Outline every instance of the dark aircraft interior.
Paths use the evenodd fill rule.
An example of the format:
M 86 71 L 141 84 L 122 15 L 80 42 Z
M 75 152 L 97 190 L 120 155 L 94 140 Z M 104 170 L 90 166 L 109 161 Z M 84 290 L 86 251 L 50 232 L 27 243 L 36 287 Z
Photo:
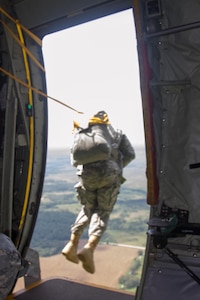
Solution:
M 21 276 L 24 276 L 26 289 L 21 294 L 11 295 L 18 276 L 13 278 L 13 282 L 2 296 L 2 300 L 9 294 L 8 299 L 85 299 L 104 299 L 169 300 L 199 299 L 200 269 L 200 223 L 199 219 L 200 207 L 199 195 L 200 185 L 200 128 L 199 124 L 200 114 L 200 90 L 199 86 L 200 50 L 199 34 L 200 28 L 200 4 L 198 0 L 83 0 L 56 0 L 0 0 L 1 30 L 0 57 L 0 189 L 1 233 L 8 237 L 22 257 L 23 266 Z M 146 172 L 147 180 L 147 204 L 150 208 L 145 258 L 141 280 L 136 295 L 103 289 L 61 279 L 42 282 L 31 288 L 26 288 L 34 283 L 28 274 L 30 270 L 30 262 L 36 266 L 38 262 L 37 254 L 29 248 L 39 209 L 45 173 L 48 129 L 48 115 L 47 92 L 41 41 L 48 34 L 122 11 L 132 8 L 135 22 L 144 123 L 146 156 L 147 160 Z

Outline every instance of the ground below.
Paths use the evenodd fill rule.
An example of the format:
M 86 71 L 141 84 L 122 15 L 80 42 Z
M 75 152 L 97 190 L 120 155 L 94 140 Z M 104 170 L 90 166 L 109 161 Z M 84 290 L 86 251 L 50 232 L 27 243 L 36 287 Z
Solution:
M 95 260 L 95 266 L 96 270 L 95 274 L 90 274 L 85 271 L 82 267 L 81 261 L 77 264 L 72 263 L 66 260 L 65 257 L 61 254 L 49 257 L 40 257 L 41 278 L 44 279 L 55 277 L 63 277 L 68 279 L 92 284 L 104 287 L 113 288 L 118 288 L 118 279 L 127 272 L 130 266 L 133 259 L 138 256 L 139 249 L 127 246 L 123 246 L 107 245 L 100 244 L 96 249 L 94 256 Z M 24 283 L 23 278 L 20 278 L 17 283 L 15 287 L 14 292 L 18 291 L 24 288 Z

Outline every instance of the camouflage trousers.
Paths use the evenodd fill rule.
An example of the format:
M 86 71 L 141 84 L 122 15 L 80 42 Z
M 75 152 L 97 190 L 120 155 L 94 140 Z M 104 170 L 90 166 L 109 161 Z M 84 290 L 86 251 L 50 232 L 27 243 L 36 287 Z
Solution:
M 0 286 L 0 300 L 3 300 L 11 291 L 17 278 L 18 273 L 21 267 L 21 256 L 10 239 L 5 235 L 2 233 L 0 233 Z
M 116 163 L 112 163 L 106 162 L 107 163 L 93 164 L 83 168 L 83 171 L 79 178 L 80 180 L 78 184 L 75 187 L 77 193 L 77 197 L 81 204 L 82 204 L 82 208 L 76 219 L 75 223 L 71 226 L 71 232 L 77 234 L 82 234 L 87 225 L 89 224 L 88 235 L 95 235 L 101 237 L 106 229 L 109 219 L 110 215 L 117 200 L 118 195 L 120 190 L 121 181 L 121 171 Z

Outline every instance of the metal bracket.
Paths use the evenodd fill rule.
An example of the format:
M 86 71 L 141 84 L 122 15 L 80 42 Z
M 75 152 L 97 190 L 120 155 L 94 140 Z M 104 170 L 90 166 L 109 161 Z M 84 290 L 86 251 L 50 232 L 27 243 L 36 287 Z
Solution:
M 31 285 L 41 280 L 41 274 L 40 267 L 39 256 L 38 252 L 28 247 L 25 258 L 26 264 L 25 270 L 26 272 L 21 276 L 24 276 L 24 280 L 25 286 L 26 288 Z

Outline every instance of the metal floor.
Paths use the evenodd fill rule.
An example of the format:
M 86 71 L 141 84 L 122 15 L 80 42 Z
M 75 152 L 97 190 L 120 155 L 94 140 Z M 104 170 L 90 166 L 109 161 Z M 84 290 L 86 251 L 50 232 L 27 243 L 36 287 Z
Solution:
M 119 300 L 134 300 L 134 296 L 131 294 L 118 291 L 114 290 L 110 290 L 94 286 L 79 283 L 61 278 L 54 278 L 46 281 L 43 281 L 36 286 L 23 292 L 19 292 L 13 295 L 13 297 L 8 299 L 23 300 L 55 300 L 57 299 L 62 300 L 68 300 L 66 299 L 75 300 L 104 300 L 108 299 Z

